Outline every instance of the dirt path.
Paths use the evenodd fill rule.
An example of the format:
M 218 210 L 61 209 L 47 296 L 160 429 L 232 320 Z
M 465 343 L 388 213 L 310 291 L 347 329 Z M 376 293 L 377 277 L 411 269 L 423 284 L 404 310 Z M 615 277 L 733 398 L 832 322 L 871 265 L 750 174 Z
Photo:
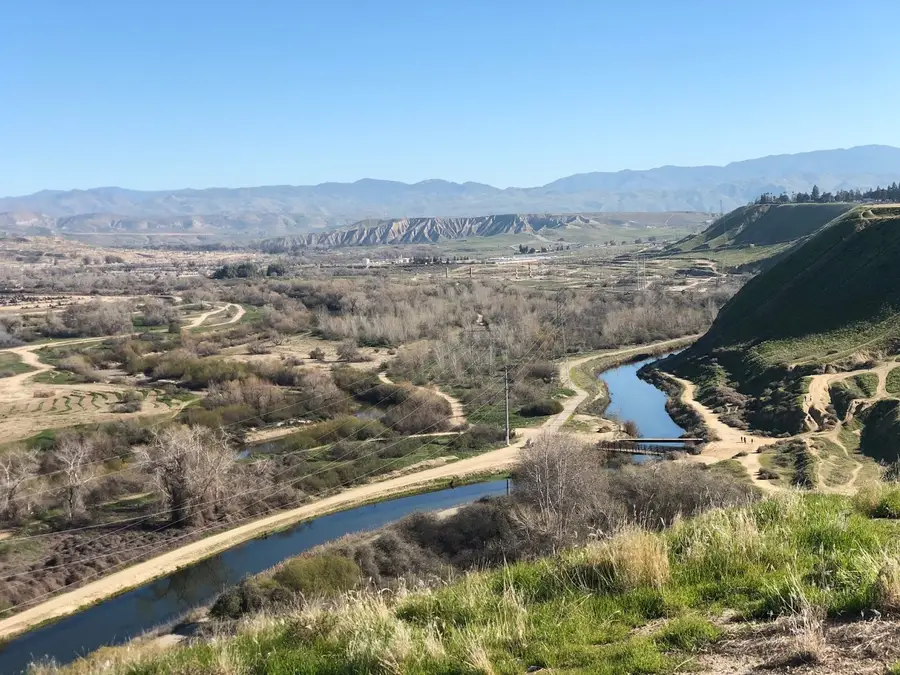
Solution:
M 811 378 L 808 395 L 803 402 L 810 431 L 784 439 L 775 439 L 757 435 L 731 427 L 720 420 L 717 414 L 695 399 L 695 385 L 691 382 L 666 373 L 667 377 L 681 384 L 683 388 L 681 401 L 690 406 L 699 414 L 706 426 L 720 438 L 704 446 L 703 454 L 696 456 L 688 456 L 690 460 L 708 463 L 732 458 L 742 464 L 757 486 L 765 490 L 778 489 L 771 482 L 757 478 L 761 466 L 757 449 L 780 440 L 801 440 L 806 443 L 811 453 L 818 457 L 818 489 L 825 492 L 849 495 L 855 492 L 859 475 L 864 466 L 865 459 L 849 452 L 840 439 L 839 435 L 845 421 L 839 421 L 835 427 L 825 432 L 819 432 L 819 424 L 816 418 L 824 420 L 827 406 L 831 403 L 829 388 L 833 383 L 861 374 L 872 373 L 879 377 L 878 393 L 872 398 L 855 400 L 847 416 L 850 420 L 857 405 L 888 396 L 884 389 L 887 373 L 898 364 L 888 361 L 871 369 L 816 375 Z M 840 485 L 827 486 L 822 478 L 824 461 L 809 441 L 820 438 L 833 442 L 856 464 L 848 481 Z M 749 453 L 743 457 L 734 457 L 741 452 Z
M 832 385 L 840 381 L 862 374 L 874 374 L 879 379 L 875 396 L 867 399 L 858 399 L 864 402 L 871 402 L 881 398 L 888 398 L 892 396 L 886 391 L 886 383 L 889 372 L 899 365 L 892 361 L 879 364 L 873 368 L 856 370 L 837 373 L 829 373 L 811 376 L 809 384 L 809 394 L 804 400 L 804 410 L 809 418 L 818 415 L 825 416 L 827 407 L 831 404 L 829 389 Z M 818 413 L 812 413 L 814 409 Z
M 667 373 L 665 375 L 682 386 L 681 402 L 693 408 L 700 416 L 706 427 L 720 439 L 705 445 L 701 455 L 688 455 L 686 459 L 708 464 L 727 459 L 734 459 L 744 467 L 754 484 L 764 491 L 771 491 L 777 488 L 768 481 L 760 479 L 757 472 L 762 468 L 757 450 L 763 446 L 772 444 L 776 439 L 752 434 L 729 426 L 720 420 L 718 415 L 695 399 L 695 385 L 691 382 Z M 735 456 L 742 452 L 747 454 L 741 457 Z
M 48 600 L 0 622 L 0 637 L 7 637 L 23 632 L 40 623 L 71 614 L 86 606 L 140 585 L 265 533 L 305 520 L 374 500 L 385 499 L 411 489 L 424 487 L 435 481 L 503 470 L 515 464 L 521 449 L 532 437 L 546 431 L 558 431 L 589 393 L 573 384 L 569 371 L 577 365 L 596 358 L 598 353 L 573 359 L 568 359 L 560 365 L 562 382 L 577 393 L 566 401 L 562 412 L 547 419 L 541 427 L 517 430 L 517 439 L 511 445 L 476 456 L 415 473 L 362 485 L 300 507 L 265 517 L 189 544 L 119 571 Z M 598 354 L 604 356 L 629 354 L 674 341 L 668 341 Z
M 225 312 L 230 307 L 234 307 L 238 309 L 235 315 L 224 321 L 214 324 L 216 326 L 222 326 L 237 323 L 245 315 L 246 311 L 242 306 L 235 303 L 228 303 L 222 306 L 193 317 L 183 328 L 194 329 L 199 327 L 207 321 L 211 317 Z
M 451 408 L 451 415 L 448 419 L 454 427 L 462 426 L 468 424 L 465 416 L 462 402 L 438 388 L 434 386 L 432 387 L 422 387 L 425 389 L 439 396 L 448 402 Z M 383 370 L 377 374 L 380 381 L 386 384 L 396 384 L 387 375 Z

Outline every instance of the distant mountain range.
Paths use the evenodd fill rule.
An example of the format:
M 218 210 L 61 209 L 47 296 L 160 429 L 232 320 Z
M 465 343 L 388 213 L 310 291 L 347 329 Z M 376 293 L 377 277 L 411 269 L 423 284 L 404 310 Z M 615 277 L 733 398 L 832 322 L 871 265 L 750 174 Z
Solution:
M 875 187 L 900 180 L 900 148 L 872 146 L 767 157 L 731 163 L 725 166 L 679 167 L 670 166 L 641 171 L 597 172 L 569 176 L 539 187 L 498 189 L 488 185 L 429 180 L 414 184 L 368 179 L 349 184 L 327 183 L 314 186 L 284 186 L 138 191 L 114 187 L 64 191 L 45 190 L 30 196 L 0 198 L 0 230 L 18 234 L 148 233 L 163 234 L 203 234 L 249 238 L 295 235 L 351 225 L 365 219 L 462 218 L 490 214 L 694 211 L 707 212 L 732 209 L 750 201 L 763 192 L 806 191 L 816 184 L 823 190 Z

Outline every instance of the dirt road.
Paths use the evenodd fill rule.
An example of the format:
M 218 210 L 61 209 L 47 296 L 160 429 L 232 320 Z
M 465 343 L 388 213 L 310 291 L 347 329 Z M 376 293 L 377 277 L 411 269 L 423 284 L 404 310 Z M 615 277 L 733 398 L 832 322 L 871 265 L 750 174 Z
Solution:
M 218 308 L 205 312 L 194 317 L 183 327 L 187 329 L 194 329 L 199 327 L 207 321 L 211 317 L 225 312 L 230 307 L 238 308 L 236 314 L 228 319 L 213 325 L 222 326 L 237 323 L 244 315 L 246 311 L 242 306 L 234 303 L 228 303 Z
M 545 431 L 558 431 L 588 393 L 573 383 L 569 373 L 572 367 L 598 357 L 639 352 L 655 345 L 645 345 L 566 360 L 561 365 L 561 381 L 577 393 L 566 401 L 562 412 L 549 418 L 541 427 L 517 430 L 517 439 L 511 445 L 470 458 L 407 475 L 392 478 L 349 489 L 340 493 L 300 507 L 262 518 L 189 544 L 106 576 L 76 589 L 57 596 L 0 622 L 0 638 L 15 635 L 43 622 L 71 614 L 86 606 L 147 582 L 260 535 L 298 522 L 374 500 L 387 498 L 414 488 L 420 488 L 438 480 L 503 470 L 515 464 L 521 449 L 529 439 Z

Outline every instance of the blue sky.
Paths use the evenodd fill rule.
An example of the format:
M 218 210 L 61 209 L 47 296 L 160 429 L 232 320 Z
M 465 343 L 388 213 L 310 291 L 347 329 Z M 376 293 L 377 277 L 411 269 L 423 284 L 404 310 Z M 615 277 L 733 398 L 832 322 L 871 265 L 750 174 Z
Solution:
M 111 185 L 141 189 L 314 183 L 374 177 L 413 182 L 429 178 L 486 182 L 500 187 L 538 185 L 572 173 L 665 165 L 719 164 L 763 155 L 877 143 L 900 146 L 900 89 L 896 82 L 900 53 L 895 45 L 900 6 L 895 0 L 846 2 L 682 0 L 578 1 L 434 0 L 330 1 L 304 0 L 78 0 L 13 0 L 2 4 L 0 54 L 0 195 Z

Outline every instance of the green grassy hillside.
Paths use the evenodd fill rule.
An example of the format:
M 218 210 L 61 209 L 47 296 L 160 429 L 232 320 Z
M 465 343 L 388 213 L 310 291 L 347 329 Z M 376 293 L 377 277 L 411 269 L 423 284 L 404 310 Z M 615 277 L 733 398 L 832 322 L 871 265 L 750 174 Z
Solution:
M 803 418 L 798 405 L 805 391 L 803 376 L 819 371 L 824 364 L 837 362 L 855 355 L 883 351 L 895 354 L 900 344 L 900 206 L 854 208 L 774 264 L 771 268 L 753 279 L 725 305 L 707 334 L 686 351 L 670 359 L 667 366 L 699 382 L 701 397 L 711 404 L 726 408 L 729 402 L 744 407 L 746 422 L 760 429 L 788 432 L 800 432 Z
M 751 205 L 739 208 L 718 219 L 703 232 L 679 242 L 674 248 L 679 252 L 705 251 L 725 248 L 762 247 L 793 242 L 813 234 L 835 219 L 848 212 L 853 206 L 849 204 L 834 203 L 830 204 L 799 204 Z

